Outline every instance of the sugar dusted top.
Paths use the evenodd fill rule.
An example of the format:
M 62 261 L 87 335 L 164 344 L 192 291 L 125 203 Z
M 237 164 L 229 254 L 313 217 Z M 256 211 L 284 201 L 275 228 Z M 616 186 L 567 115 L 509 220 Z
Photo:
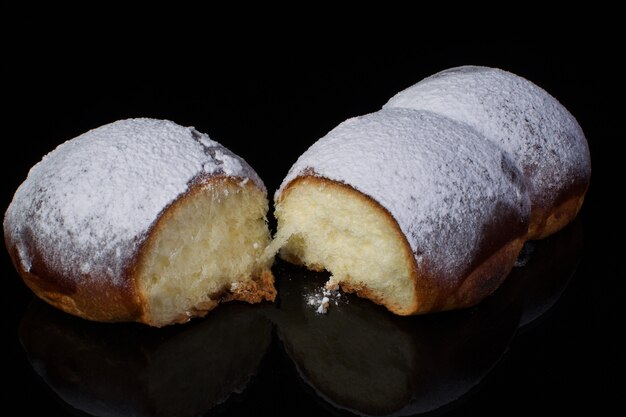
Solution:
M 51 272 L 72 280 L 90 280 L 94 277 L 107 278 L 120 286 L 124 267 L 146 237 L 146 233 L 162 211 L 179 196 L 187 191 L 192 183 L 204 176 L 224 175 L 253 180 L 260 188 L 266 189 L 259 177 L 245 161 L 192 127 L 182 127 L 170 121 L 150 119 L 129 119 L 111 123 L 85 133 L 58 146 L 30 170 L 27 178 L 18 189 L 5 215 L 4 223 L 5 235 L 16 247 L 19 260 L 26 271 L 30 271 L 38 256 Z
M 590 157 L 586 139 L 577 121 L 555 98 L 539 87 L 524 78 L 500 69 L 474 66 L 465 66 L 446 70 L 425 79 L 399 93 L 390 99 L 385 108 L 398 107 L 432 111 L 470 125 L 485 137 L 508 152 L 529 181 L 528 185 L 532 203 L 551 208 L 561 196 L 561 192 L 587 183 L 591 170 Z
M 457 280 L 462 278 L 479 252 L 488 226 L 498 227 L 499 222 L 516 221 L 520 234 L 525 233 L 530 209 L 525 183 L 515 165 L 501 149 L 485 140 L 472 128 L 431 112 L 402 109 L 385 109 L 378 112 L 345 121 L 309 148 L 291 168 L 276 195 L 277 201 L 286 186 L 298 176 L 311 174 L 344 183 L 371 197 L 388 210 L 395 219 L 409 242 L 418 264 Z

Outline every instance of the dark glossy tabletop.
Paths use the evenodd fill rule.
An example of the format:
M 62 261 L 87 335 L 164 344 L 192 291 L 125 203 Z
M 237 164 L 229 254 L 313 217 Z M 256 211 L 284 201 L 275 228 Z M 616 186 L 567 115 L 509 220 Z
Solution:
M 99 324 L 71 317 L 35 299 L 18 277 L 3 248 L 1 257 L 6 286 L 4 293 L 6 358 L 9 389 L 4 394 L 6 407 L 18 406 L 24 415 L 179 416 L 212 415 L 407 415 L 420 414 L 454 416 L 479 415 L 598 414 L 616 407 L 626 358 L 621 335 L 624 327 L 618 307 L 623 303 L 625 275 L 620 248 L 609 243 L 625 225 L 606 194 L 604 184 L 613 184 L 619 168 L 616 155 L 602 145 L 616 139 L 618 127 L 598 103 L 603 78 L 597 66 L 611 66 L 596 54 L 517 45 L 508 51 L 486 46 L 427 49 L 414 56 L 357 58 L 327 66 L 325 62 L 282 58 L 264 66 L 253 59 L 206 71 L 149 73 L 111 68 L 111 77 L 78 79 L 63 70 L 16 84 L 9 94 L 13 104 L 9 119 L 17 152 L 2 155 L 6 172 L 2 197 L 3 211 L 31 165 L 60 143 L 96 126 L 121 118 L 143 116 L 171 119 L 182 125 L 194 125 L 242 156 L 256 169 L 272 193 L 299 154 L 343 119 L 376 110 L 395 92 L 438 70 L 461 64 L 495 65 L 529 78 L 558 98 L 578 119 L 590 143 L 593 171 L 591 188 L 579 219 L 555 236 L 529 245 L 524 266 L 516 267 L 499 290 L 477 306 L 467 310 L 414 317 L 398 317 L 365 300 L 344 293 L 325 315 L 316 314 L 305 298 L 328 278 L 328 273 L 314 273 L 278 260 L 274 266 L 279 295 L 277 304 L 246 305 L 237 303 L 220 306 L 205 318 L 157 330 L 136 324 Z

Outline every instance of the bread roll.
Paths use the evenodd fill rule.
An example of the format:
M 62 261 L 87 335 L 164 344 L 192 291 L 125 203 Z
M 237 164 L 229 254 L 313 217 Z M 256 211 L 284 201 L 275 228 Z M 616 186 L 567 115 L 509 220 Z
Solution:
M 310 147 L 292 167 L 275 196 L 278 232 L 268 252 L 282 247 L 280 255 L 291 262 L 302 263 L 312 269 L 329 271 L 344 290 L 370 299 L 401 315 L 438 311 L 471 306 L 496 289 L 511 269 L 525 240 L 530 213 L 530 206 L 525 181 L 513 162 L 504 151 L 467 125 L 431 112 L 406 109 L 385 109 L 375 113 L 347 120 Z
M 265 186 L 255 172 L 244 160 L 193 128 L 180 126 L 170 121 L 147 119 L 129 119 L 115 122 L 90 131 L 59 146 L 31 169 L 27 178 L 18 189 L 5 215 L 4 230 L 6 245 L 15 266 L 27 285 L 43 300 L 71 314 L 97 321 L 136 321 L 156 326 L 188 321 L 191 317 L 204 315 L 221 301 L 236 300 L 255 302 L 274 299 L 275 293 L 269 260 L 260 261 L 259 257 L 268 242 L 269 234 L 265 216 L 268 206 Z
M 581 206 L 589 184 L 591 168 L 588 146 L 583 132 L 576 120 L 556 99 L 539 87 L 527 80 L 509 72 L 493 68 L 473 66 L 464 66 L 443 71 L 425 79 L 399 93 L 389 100 L 385 108 L 407 108 L 432 111 L 469 125 L 478 131 L 485 138 L 508 152 L 528 182 L 532 209 L 528 235 L 529 240 L 543 238 L 559 230 L 575 218 Z

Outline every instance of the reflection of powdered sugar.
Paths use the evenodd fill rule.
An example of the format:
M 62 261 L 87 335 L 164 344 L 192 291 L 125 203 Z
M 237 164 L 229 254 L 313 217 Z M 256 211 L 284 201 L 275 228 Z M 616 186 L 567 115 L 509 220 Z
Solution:
M 339 291 L 339 285 L 334 280 L 332 275 L 323 287 L 316 289 L 310 294 L 306 295 L 307 303 L 310 306 L 316 308 L 316 313 L 321 314 L 326 314 L 330 306 L 331 302 L 338 306 L 341 295 Z

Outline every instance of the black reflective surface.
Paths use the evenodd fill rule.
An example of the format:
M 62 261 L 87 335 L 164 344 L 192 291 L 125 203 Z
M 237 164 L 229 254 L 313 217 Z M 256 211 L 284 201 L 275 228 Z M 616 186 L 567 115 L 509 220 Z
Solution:
M 319 315 L 306 299 L 328 279 L 328 273 L 316 273 L 279 261 L 274 267 L 280 296 L 278 303 L 250 306 L 238 303 L 222 306 L 207 317 L 179 326 L 156 329 L 134 324 L 108 324 L 92 323 L 65 314 L 38 300 L 33 301 L 22 318 L 19 329 L 20 340 L 32 368 L 41 380 L 66 407 L 95 415 L 190 416 L 210 413 L 216 406 L 228 411 L 231 402 L 242 401 L 248 409 L 262 409 L 262 402 L 270 401 L 273 389 L 266 386 L 255 387 L 269 393 L 253 399 L 244 397 L 248 385 L 265 384 L 263 372 L 276 372 L 275 366 L 286 368 L 278 372 L 290 374 L 281 384 L 299 384 L 303 393 L 324 410 L 370 415 L 415 415 L 433 411 L 454 403 L 476 389 L 501 360 L 520 330 L 538 321 L 557 304 L 579 262 L 583 241 L 580 221 L 542 242 L 533 242 L 524 266 L 516 268 L 501 288 L 484 302 L 471 309 L 416 317 L 398 317 L 366 300 L 343 294 L 326 315 Z M 289 358 L 278 363 L 272 357 Z
M 611 36 L 586 45 L 572 41 L 567 35 L 537 43 L 469 43 L 437 44 L 431 39 L 410 39 L 410 46 L 399 53 L 376 48 L 364 54 L 344 52 L 341 60 L 319 53 L 289 49 L 273 52 L 267 44 L 226 57 L 212 51 L 204 36 L 199 49 L 183 51 L 188 42 L 151 49 L 147 40 L 122 48 L 78 50 L 54 39 L 54 32 L 25 21 L 23 26 L 39 41 L 25 47 L 9 40 L 5 53 L 4 115 L 1 207 L 3 212 L 31 166 L 57 145 L 90 129 L 123 118 L 144 116 L 169 119 L 207 133 L 246 159 L 257 170 L 272 195 L 293 162 L 312 143 L 346 118 L 378 110 L 392 95 L 420 79 L 448 67 L 467 64 L 497 66 L 526 77 L 551 93 L 577 117 L 588 139 L 592 158 L 592 181 L 578 224 L 549 240 L 536 243 L 525 267 L 516 269 L 496 294 L 470 310 L 421 317 L 399 318 L 366 301 L 347 296 L 324 317 L 316 316 L 300 295 L 327 278 L 280 262 L 274 266 L 281 294 L 278 305 L 226 305 L 187 325 L 157 330 L 137 325 L 105 325 L 74 319 L 35 300 L 15 272 L 4 249 L 0 250 L 3 284 L 3 411 L 9 415 L 135 415 L 308 416 L 374 414 L 458 416 L 613 415 L 623 409 L 623 377 L 626 366 L 623 311 L 626 278 L 623 249 L 624 214 L 620 201 L 623 178 L 622 67 L 614 59 L 623 48 L 611 47 Z M 543 30 L 533 22 L 524 30 Z
M 262 313 L 265 306 L 254 306 L 250 309 L 241 304 L 229 305 L 205 320 L 197 320 L 184 326 L 157 329 L 131 324 L 112 325 L 92 323 L 69 316 L 36 299 L 29 307 L 20 324 L 20 339 L 31 365 L 44 382 L 67 405 L 90 414 L 112 416 L 141 415 L 151 416 L 200 415 L 225 401 L 234 392 L 242 392 L 257 369 L 271 342 L 272 326 Z

